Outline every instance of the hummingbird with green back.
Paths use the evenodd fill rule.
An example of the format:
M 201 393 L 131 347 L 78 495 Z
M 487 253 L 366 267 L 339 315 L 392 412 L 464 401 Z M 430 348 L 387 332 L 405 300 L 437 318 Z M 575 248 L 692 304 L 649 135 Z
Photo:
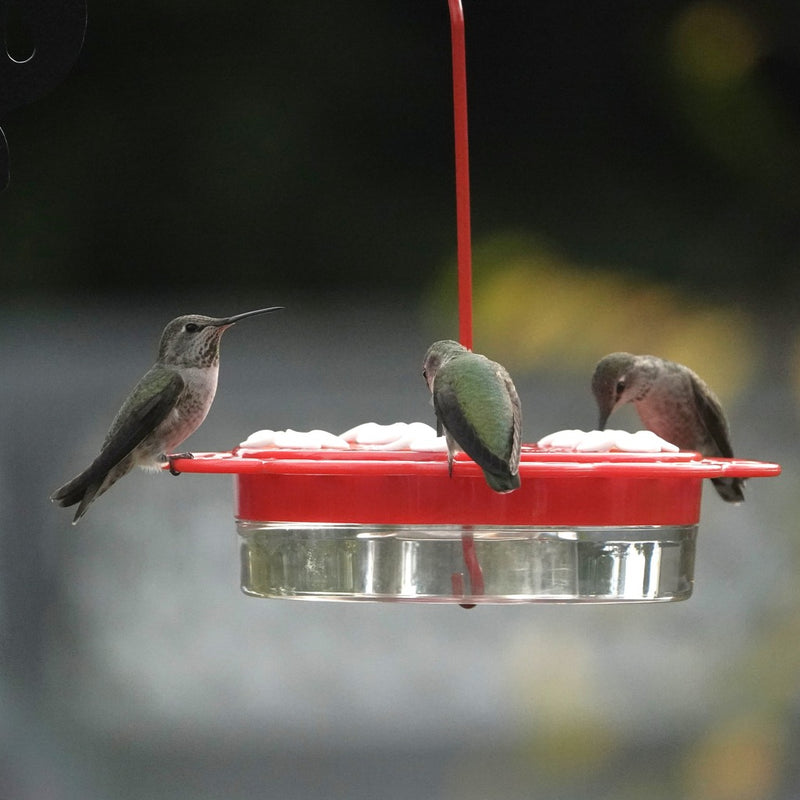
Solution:
M 709 457 L 733 458 L 728 424 L 722 407 L 716 395 L 698 375 L 686 366 L 651 355 L 636 355 L 618 351 L 606 356 L 597 363 L 592 380 L 592 390 L 599 409 L 599 429 L 603 430 L 609 417 L 614 410 L 625 403 L 633 403 L 645 427 L 660 437 L 684 450 L 693 450 Z M 711 480 L 718 494 L 727 502 L 744 502 L 743 478 L 715 478 Z
M 172 452 L 202 424 L 210 408 L 217 388 L 220 341 L 225 330 L 242 319 L 278 310 L 283 307 L 270 307 L 223 318 L 194 315 L 181 316 L 168 323 L 161 336 L 156 362 L 139 381 L 125 401 L 114 419 L 97 458 L 81 473 L 53 493 L 50 500 L 65 508 L 79 503 L 73 521 L 73 525 L 84 515 L 92 502 L 136 466 L 146 469 L 158 469 L 168 462 L 173 475 L 172 459 L 192 456 L 188 453 L 176 455 Z
M 423 376 L 432 394 L 439 436 L 444 432 L 448 449 L 448 465 L 452 476 L 454 453 L 460 448 L 480 466 L 490 487 L 497 492 L 510 492 L 520 487 L 519 469 L 522 419 L 521 404 L 511 377 L 503 366 L 450 340 L 441 340 L 434 343 L 427 351 L 423 366 Z

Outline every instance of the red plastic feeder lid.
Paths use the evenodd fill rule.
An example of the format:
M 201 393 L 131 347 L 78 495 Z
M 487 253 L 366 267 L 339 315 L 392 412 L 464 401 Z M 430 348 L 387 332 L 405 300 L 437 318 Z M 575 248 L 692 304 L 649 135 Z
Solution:
M 448 473 L 446 453 L 356 448 L 345 450 L 270 450 L 195 454 L 193 459 L 176 459 L 173 467 L 182 472 L 236 474 L 238 520 L 258 522 L 310 522 L 415 525 L 579 526 L 690 525 L 698 523 L 703 479 L 721 477 L 769 477 L 781 474 L 778 464 L 736 459 L 710 459 L 693 452 L 659 453 L 545 451 L 528 444 L 522 448 L 520 467 L 521 489 L 503 495 L 490 490 L 478 465 L 462 453 L 456 456 L 452 477 Z

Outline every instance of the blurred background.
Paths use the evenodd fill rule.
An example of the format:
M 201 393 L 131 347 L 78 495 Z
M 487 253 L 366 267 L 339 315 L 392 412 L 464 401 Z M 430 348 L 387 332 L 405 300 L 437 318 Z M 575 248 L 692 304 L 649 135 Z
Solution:
M 413 3 L 129 2 L 90 5 L 86 44 L 71 74 L 52 93 L 0 119 L 10 146 L 12 180 L 0 200 L 0 795 L 9 800 L 204 800 L 272 795 L 287 800 L 593 798 L 781 799 L 800 796 L 800 568 L 797 431 L 800 396 L 800 10 L 795 2 L 542 2 L 465 0 L 473 199 L 475 348 L 508 366 L 522 395 L 527 442 L 564 427 L 593 428 L 597 417 L 588 386 L 593 364 L 609 350 L 651 352 L 689 364 L 711 384 L 728 408 L 737 455 L 782 463 L 782 478 L 750 481 L 744 507 L 727 506 L 705 487 L 693 599 L 668 605 L 482 607 L 309 604 L 246 598 L 240 593 L 231 481 L 223 476 L 132 474 L 103 497 L 76 529 L 47 496 L 93 458 L 122 399 L 153 360 L 160 330 L 181 312 L 225 315 L 277 303 L 287 311 L 243 323 L 225 335 L 216 405 L 186 448 L 226 451 L 259 427 L 342 430 L 364 421 L 433 420 L 420 360 L 434 338 L 457 337 L 450 41 L 446 1 Z M 16 31 L 6 44 L 22 59 L 31 45 Z M 636 418 L 621 413 L 612 423 L 636 429 Z

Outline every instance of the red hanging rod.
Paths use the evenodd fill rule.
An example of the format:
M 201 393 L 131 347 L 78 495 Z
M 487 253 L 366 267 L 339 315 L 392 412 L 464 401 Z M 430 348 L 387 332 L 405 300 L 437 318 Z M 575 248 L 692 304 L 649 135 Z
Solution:
M 464 346 L 472 350 L 472 285 L 469 160 L 464 18 L 461 0 L 448 0 L 451 24 L 455 147 L 458 284 L 459 341 Z

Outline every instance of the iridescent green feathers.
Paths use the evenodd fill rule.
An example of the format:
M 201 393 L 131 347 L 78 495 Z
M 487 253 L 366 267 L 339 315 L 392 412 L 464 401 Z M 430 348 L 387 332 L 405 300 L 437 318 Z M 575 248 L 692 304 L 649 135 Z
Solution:
M 458 343 L 450 340 L 435 342 L 429 349 L 424 360 L 423 375 L 431 391 L 438 425 L 446 436 L 451 470 L 454 452 L 460 448 L 481 467 L 487 482 L 494 491 L 505 492 L 512 491 L 520 486 L 519 467 L 522 422 L 520 401 L 512 380 L 505 368 L 481 355 L 471 352 Z

